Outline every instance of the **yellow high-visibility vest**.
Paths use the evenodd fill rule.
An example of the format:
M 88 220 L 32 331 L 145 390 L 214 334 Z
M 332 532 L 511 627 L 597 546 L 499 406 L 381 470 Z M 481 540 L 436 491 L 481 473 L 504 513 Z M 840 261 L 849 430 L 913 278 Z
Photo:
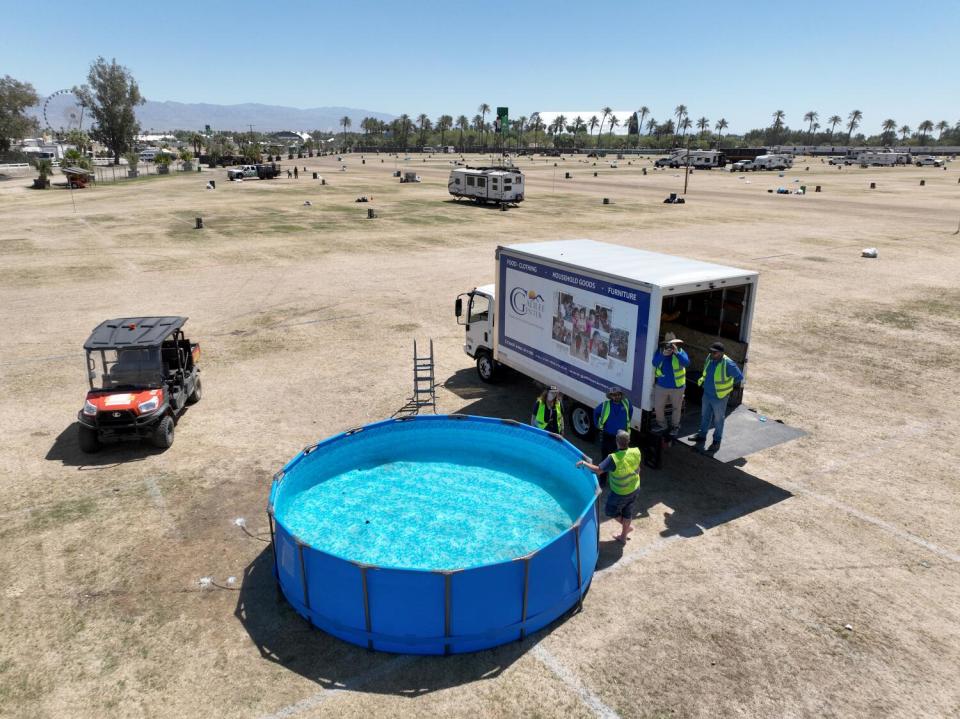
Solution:
M 539 429 L 545 430 L 548 423 L 546 417 L 546 404 L 538 398 L 537 402 L 536 425 Z M 558 398 L 554 405 L 554 410 L 557 422 L 558 433 L 563 434 L 563 421 L 561 405 Z
M 672 355 L 672 363 L 675 387 L 678 388 L 685 387 L 686 381 L 686 369 L 682 367 L 676 354 Z M 655 371 L 655 378 L 659 378 L 664 375 L 659 365 L 658 364 Z
M 731 393 L 734 384 L 734 380 L 727 372 L 727 356 L 723 355 L 722 359 L 715 363 L 714 372 L 714 385 L 717 397 L 722 399 Z M 702 386 L 706 378 L 710 363 L 714 361 L 708 358 L 704 366 L 703 372 L 698 381 L 698 385 Z
M 631 494 L 639 488 L 640 480 L 639 471 L 642 457 L 641 452 L 638 448 L 628 448 L 609 455 L 615 466 L 614 470 L 608 473 L 608 481 L 612 491 L 621 495 Z
M 601 414 L 598 425 L 598 429 L 603 430 L 604 427 L 610 415 L 611 401 L 608 399 L 604 401 L 601 410 Z M 629 401 L 625 397 L 620 401 L 626 413 L 627 423 L 629 427 L 631 410 Z

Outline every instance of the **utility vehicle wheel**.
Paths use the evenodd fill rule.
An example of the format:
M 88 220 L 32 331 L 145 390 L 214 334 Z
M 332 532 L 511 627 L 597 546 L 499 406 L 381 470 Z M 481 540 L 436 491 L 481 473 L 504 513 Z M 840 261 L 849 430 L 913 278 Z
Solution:
M 85 453 L 96 453 L 101 447 L 97 431 L 89 428 L 82 425 L 78 425 L 78 437 L 80 449 Z
M 198 377 L 196 380 L 195 386 L 193 392 L 189 395 L 187 399 L 187 403 L 191 405 L 195 404 L 201 400 L 202 396 L 202 388 L 201 379 Z
M 168 415 L 163 417 L 154 430 L 152 437 L 152 442 L 156 447 L 164 449 L 168 448 L 173 444 L 174 438 L 174 422 L 172 416 Z
M 575 435 L 581 439 L 586 440 L 592 440 L 595 430 L 593 423 L 593 414 L 592 410 L 581 404 L 576 404 L 573 408 L 570 414 L 570 425 Z
M 483 382 L 490 383 L 496 382 L 497 368 L 495 362 L 492 357 L 488 352 L 479 352 L 476 357 L 476 366 L 478 375 Z

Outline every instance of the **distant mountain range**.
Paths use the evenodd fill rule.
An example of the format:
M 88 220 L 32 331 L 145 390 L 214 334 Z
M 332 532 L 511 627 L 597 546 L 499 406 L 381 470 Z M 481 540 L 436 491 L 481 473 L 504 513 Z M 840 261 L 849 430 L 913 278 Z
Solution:
M 181 129 L 202 131 L 209 124 L 213 130 L 248 130 L 251 124 L 256 131 L 264 132 L 284 130 L 304 131 L 321 130 L 336 130 L 340 125 L 341 118 L 347 116 L 351 118 L 353 131 L 359 131 L 359 124 L 365 116 L 390 121 L 396 117 L 382 112 L 346 107 L 320 107 L 304 109 L 299 108 L 251 103 L 224 105 L 200 103 L 161 102 L 149 101 L 135 109 L 143 132 Z M 34 113 L 43 125 L 42 113 L 39 107 L 34 109 Z M 85 129 L 89 126 L 85 120 Z

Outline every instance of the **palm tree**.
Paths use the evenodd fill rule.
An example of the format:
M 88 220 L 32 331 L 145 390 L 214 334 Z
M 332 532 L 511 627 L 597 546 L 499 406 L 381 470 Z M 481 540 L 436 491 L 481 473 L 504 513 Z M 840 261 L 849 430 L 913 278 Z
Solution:
M 902 136 L 902 140 L 905 142 L 907 138 L 911 131 L 911 128 L 905 124 L 899 128 L 899 132 Z
M 688 111 L 686 105 L 680 104 L 675 108 L 674 113 L 677 119 L 676 127 L 680 130 L 682 123 L 683 119 L 687 114 Z
M 848 143 L 849 143 L 853 130 L 858 128 L 863 115 L 862 111 L 854 110 L 849 114 L 847 126 L 848 130 Z
M 567 120 L 565 116 L 561 114 L 556 117 L 553 124 L 555 128 L 555 134 L 562 134 L 564 131 L 566 126 Z
M 203 137 L 198 133 L 193 133 L 191 136 L 190 141 L 194 148 L 195 155 L 199 157 L 201 153 L 200 151 L 203 143 Z
M 459 115 L 456 121 L 456 125 L 460 132 L 459 141 L 461 152 L 463 152 L 464 146 L 464 132 L 469 129 L 470 124 L 468 118 L 464 115 Z
M 602 116 L 599 127 L 598 136 L 602 135 L 602 128 L 605 121 L 607 117 L 611 114 L 612 110 L 610 107 L 605 107 L 601 109 Z
M 692 123 L 687 115 L 686 115 L 680 123 L 679 127 L 682 131 L 681 146 L 686 135 L 687 131 L 692 127 Z
M 437 118 L 435 127 L 441 132 L 441 141 L 440 146 L 445 147 L 445 132 L 451 129 L 453 125 L 453 120 L 452 116 L 444 114 Z
M 544 128 L 544 124 L 542 121 L 538 112 L 531 113 L 529 126 L 534 131 L 535 137 L 535 145 L 539 146 L 539 134 Z
M 524 116 L 520 116 L 515 123 L 515 128 L 517 132 L 517 141 L 516 146 L 518 150 L 523 140 L 524 131 L 529 128 L 528 119 Z
M 782 110 L 777 110 L 772 114 L 773 120 L 772 129 L 774 138 L 778 138 L 782 129 L 784 124 L 785 112 Z
M 425 132 L 430 129 L 431 123 L 428 117 L 425 113 L 422 113 L 418 116 L 417 121 L 420 126 L 420 134 L 419 145 L 422 149 L 425 143 Z
M 811 110 L 804 114 L 803 119 L 808 122 L 808 135 L 812 134 L 813 129 L 813 125 L 817 120 L 819 116 L 817 112 Z
M 830 135 L 834 133 L 836 125 L 840 124 L 842 122 L 842 118 L 838 115 L 835 114 L 828 118 L 828 122 L 831 124 Z
M 702 140 L 705 132 L 709 127 L 709 119 L 703 116 L 697 120 L 696 125 L 700 131 L 699 135 L 699 139 Z
M 882 128 L 883 134 L 885 141 L 889 138 L 895 137 L 895 133 L 897 125 L 895 119 L 886 119 L 882 124 Z
M 950 126 L 948 122 L 944 120 L 937 123 L 936 128 L 939 133 L 938 138 L 938 142 L 942 141 L 943 135 L 944 132 L 949 129 Z
M 403 113 L 400 118 L 400 131 L 402 148 L 406 151 L 407 143 L 407 137 L 411 122 L 409 115 Z
M 340 123 L 343 127 L 344 136 L 344 149 L 346 148 L 347 142 L 346 138 L 347 136 L 347 129 L 353 124 L 349 116 L 345 116 L 341 118 Z
M 486 103 L 482 103 L 478 108 L 478 112 L 481 118 L 481 132 L 483 132 L 485 125 L 485 115 L 491 111 L 490 105 Z M 486 142 L 485 134 L 482 134 L 482 139 L 481 143 L 485 148 L 485 140 Z
M 608 124 L 608 135 L 612 136 L 614 128 L 620 124 L 620 120 L 614 115 L 611 115 Z
M 934 124 L 929 120 L 925 120 L 918 125 L 918 131 L 920 135 L 921 145 L 925 145 L 927 133 L 932 131 L 934 128 Z
M 637 111 L 640 116 L 638 122 L 638 145 L 639 143 L 639 136 L 642 131 L 644 124 L 645 117 L 650 114 L 650 109 L 646 106 L 641 106 L 641 108 Z
M 653 135 L 654 131 L 658 128 L 658 122 L 655 118 L 651 117 L 647 122 L 648 135 Z
M 594 130 L 598 127 L 599 121 L 595 114 L 593 115 L 587 123 L 590 130 L 591 138 L 591 143 Z
M 720 148 L 720 141 L 723 130 L 729 126 L 727 121 L 723 117 L 716 123 L 715 128 L 717 131 L 717 147 Z

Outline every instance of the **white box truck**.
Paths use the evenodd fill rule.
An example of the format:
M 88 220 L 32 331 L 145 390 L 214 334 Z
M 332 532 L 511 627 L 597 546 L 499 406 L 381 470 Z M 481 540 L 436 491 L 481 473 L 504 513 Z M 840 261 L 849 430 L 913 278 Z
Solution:
M 516 244 L 498 247 L 495 254 L 495 284 L 482 285 L 456 298 L 455 313 L 460 324 L 465 325 L 465 353 L 474 358 L 480 379 L 491 383 L 505 366 L 544 384 L 557 386 L 567 398 L 571 430 L 586 439 L 593 435 L 593 410 L 613 384 L 623 388 L 635 408 L 630 424 L 640 431 L 648 430 L 652 408 L 653 356 L 667 331 L 683 340 L 692 362 L 687 374 L 689 387 L 696 387 L 711 342 L 722 340 L 727 354 L 745 370 L 758 282 L 758 272 L 584 239 Z M 731 406 L 740 403 L 742 388 L 731 397 Z

